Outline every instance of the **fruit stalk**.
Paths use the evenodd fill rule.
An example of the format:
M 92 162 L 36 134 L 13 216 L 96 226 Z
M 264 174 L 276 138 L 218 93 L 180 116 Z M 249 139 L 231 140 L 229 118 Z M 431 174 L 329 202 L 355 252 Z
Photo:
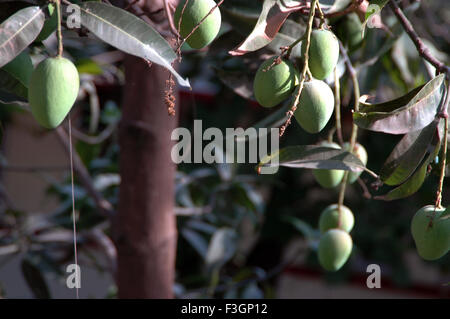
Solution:
M 359 85 L 356 72 L 352 65 L 349 57 L 344 47 L 339 40 L 340 51 L 343 57 L 348 71 L 352 79 L 353 86 L 354 92 L 354 107 L 353 111 L 359 111 L 359 102 L 360 96 Z M 341 207 L 343 204 L 345 193 L 347 181 L 348 179 L 349 171 L 346 171 L 343 178 L 339 195 L 339 199 L 338 203 L 339 211 L 341 211 Z M 351 136 L 350 141 L 350 151 L 353 151 L 355 147 L 357 137 L 358 127 L 353 123 Z
M 55 0 L 56 7 L 57 21 L 57 29 L 58 49 L 58 56 L 61 57 L 63 52 L 62 32 L 61 29 L 61 0 Z
M 341 123 L 340 100 L 340 83 L 337 68 L 335 68 L 334 73 L 335 92 L 334 97 L 335 95 L 335 110 L 336 132 L 338 139 L 340 145 L 342 146 L 344 142 L 343 139 Z
M 318 5 L 318 0 L 312 0 L 310 13 L 309 14 L 308 22 L 305 41 L 306 41 L 306 47 L 304 57 L 304 63 L 299 85 L 299 90 L 295 97 L 294 102 L 291 108 L 287 113 L 288 118 L 285 123 L 280 129 L 280 137 L 283 135 L 287 127 L 291 123 L 291 119 L 296 109 L 299 102 L 300 96 L 302 92 L 304 84 L 307 71 L 309 71 L 308 63 L 309 55 L 310 42 L 313 22 L 314 18 L 316 5 Z

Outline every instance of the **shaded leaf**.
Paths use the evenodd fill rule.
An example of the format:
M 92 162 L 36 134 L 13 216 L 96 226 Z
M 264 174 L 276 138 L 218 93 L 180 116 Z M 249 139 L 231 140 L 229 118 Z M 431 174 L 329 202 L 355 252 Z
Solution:
M 126 11 L 116 7 L 102 3 L 96 2 L 87 2 L 80 5 L 81 13 L 81 23 L 90 31 L 102 40 L 111 45 L 125 52 L 151 61 L 168 69 L 175 77 L 180 85 L 190 87 L 189 81 L 182 78 L 175 70 L 171 64 L 177 57 L 172 48 L 164 38 L 148 24 L 141 19 Z
M 182 235 L 197 252 L 204 258 L 206 258 L 207 253 L 208 249 L 208 244 L 205 238 L 194 231 L 187 228 L 183 228 L 181 232 Z
M 31 43 L 35 40 L 43 26 L 45 18 L 43 11 L 38 6 L 31 6 L 18 11 L 6 20 L 0 25 L 0 68 L 12 60 Z
M 433 79 L 423 86 L 415 89 L 402 97 L 391 101 L 378 104 L 361 103 L 359 112 L 354 112 L 353 117 L 355 124 L 362 128 L 392 134 L 404 134 L 419 130 L 431 123 L 435 117 L 443 100 L 445 87 L 444 82 L 445 75 L 441 74 Z
M 316 233 L 315 231 L 310 225 L 303 221 L 295 217 L 286 215 L 287 216 L 283 216 L 283 220 L 289 223 L 307 239 L 310 240 L 314 238 Z
M 416 169 L 420 164 L 425 156 L 436 132 L 439 119 L 436 119 L 426 127 L 424 129 L 406 134 L 396 146 L 387 159 L 380 171 L 380 178 L 386 185 L 398 185 L 404 182 Z
M 313 145 L 301 145 L 297 146 L 289 146 L 263 158 L 258 165 L 259 167 L 264 166 L 281 166 L 297 168 L 324 169 L 331 169 L 355 171 L 365 170 L 373 176 L 377 177 L 377 175 L 366 168 L 364 164 L 354 155 L 341 149 L 337 149 L 323 146 Z
M 229 54 L 234 55 L 242 55 L 251 51 L 255 51 L 265 46 L 272 41 L 287 18 L 291 13 L 300 9 L 304 5 L 296 1 L 283 0 L 264 0 L 263 9 L 253 30 L 247 38 L 233 50 L 229 51 Z
M 5 90 L 18 96 L 22 98 L 27 99 L 28 93 L 28 89 L 21 82 L 8 72 L 4 71 L 5 70 L 0 69 L 0 88 Z
M 389 201 L 394 200 L 405 198 L 412 195 L 419 190 L 423 183 L 427 175 L 428 170 L 428 166 L 435 158 L 439 152 L 441 143 L 440 144 L 441 133 L 439 129 L 434 136 L 433 142 L 434 146 L 433 150 L 421 164 L 420 166 L 409 179 L 407 179 L 404 183 L 390 191 L 386 194 L 381 196 L 375 196 L 374 199 Z
M 243 72 L 237 71 L 228 71 L 220 69 L 215 68 L 216 74 L 219 78 L 223 84 L 224 84 L 237 94 L 245 99 L 254 100 L 253 89 L 253 77 L 249 74 Z
M 50 299 L 50 293 L 44 277 L 41 272 L 39 268 L 27 259 L 23 259 L 21 265 L 22 273 L 35 298 L 42 299 Z

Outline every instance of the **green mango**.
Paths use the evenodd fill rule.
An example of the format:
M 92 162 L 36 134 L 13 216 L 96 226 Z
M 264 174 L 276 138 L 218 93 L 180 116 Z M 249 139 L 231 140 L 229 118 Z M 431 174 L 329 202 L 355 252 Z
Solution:
M 350 150 L 350 144 L 351 143 L 347 142 L 343 144 L 343 149 L 348 151 L 352 153 L 357 157 L 359 158 L 364 165 L 366 165 L 368 160 L 368 156 L 367 152 L 363 146 L 361 144 L 357 143 L 355 145 L 354 151 L 352 152 Z M 349 171 L 347 182 L 350 184 L 354 183 L 359 177 L 362 173 L 362 171 L 358 172 Z
M 332 188 L 338 186 L 341 182 L 343 178 L 345 171 L 343 170 L 336 170 L 318 169 L 314 169 L 313 174 L 316 180 L 322 187 L 327 188 Z M 340 147 L 338 144 L 325 141 L 319 143 L 319 145 L 333 148 L 340 149 Z
M 258 70 L 257 70 L 253 85 L 254 95 L 259 104 L 265 107 L 273 107 L 289 97 L 290 97 L 295 88 L 298 84 L 299 80 L 299 75 L 294 65 L 288 60 L 282 60 L 281 64 L 273 65 L 268 71 L 267 68 L 272 65 L 276 57 L 272 57 L 261 64 Z
M 352 211 L 347 207 L 343 205 L 341 207 L 341 224 L 338 228 L 339 218 L 339 213 L 338 204 L 332 204 L 325 208 L 322 212 L 319 219 L 319 228 L 321 233 L 325 233 L 327 231 L 331 229 L 337 228 L 345 231 L 349 233 L 352 229 L 354 225 L 354 217 Z
M 36 39 L 36 41 L 42 41 L 48 38 L 52 33 L 56 31 L 58 23 L 57 14 L 53 4 L 49 4 L 48 7 L 49 18 L 46 19 L 40 33 L 39 34 Z
M 189 45 L 191 47 L 195 49 L 200 49 L 211 43 L 217 35 L 221 26 L 221 14 L 219 8 L 216 8 L 200 25 L 196 30 L 186 41 Z M 185 8 L 181 22 L 180 31 L 180 35 L 185 39 L 191 32 L 216 4 L 213 0 L 196 0 L 194 1 L 190 0 Z M 175 27 L 178 28 L 180 17 L 186 0 L 182 0 L 177 7 L 174 17 Z
M 334 96 L 330 87 L 324 81 L 314 80 L 304 82 L 304 86 L 299 99 L 299 103 L 294 115 L 297 121 L 303 129 L 309 133 L 314 134 L 320 132 L 325 127 L 334 111 Z
M 28 87 L 30 79 L 33 69 L 33 65 L 30 56 L 26 51 L 22 51 L 19 55 L 14 58 L 14 59 L 1 68 L 13 76 L 17 80 L 21 82 L 25 87 Z
M 29 88 L 29 92 L 28 97 L 32 113 L 35 118 L 43 127 L 51 129 L 57 127 L 64 119 L 69 112 L 77 97 L 79 88 L 79 76 L 76 68 L 70 60 L 62 57 L 54 57 L 46 59 L 40 63 L 32 73 Z
M 319 29 L 320 30 L 313 30 L 311 35 L 308 66 L 314 78 L 322 80 L 328 77 L 333 71 L 337 64 L 339 56 L 339 43 L 335 35 L 331 31 Z M 302 55 L 303 57 L 307 46 L 302 43 Z
M 353 242 L 351 236 L 346 232 L 342 230 L 338 229 L 332 229 L 323 234 L 319 242 L 318 251 L 319 262 L 324 269 L 328 271 L 337 271 L 345 264 L 349 257 L 352 251 Z
M 347 15 L 338 23 L 337 28 L 337 34 L 345 46 L 351 51 L 353 51 L 359 47 L 363 40 L 362 35 L 363 26 L 357 14 L 356 13 L 352 13 Z
M 436 208 L 435 212 L 435 205 L 428 205 L 417 211 L 412 220 L 411 225 L 411 232 L 419 255 L 426 260 L 435 260 L 440 258 L 446 254 L 450 249 L 450 211 L 444 212 L 445 208 Z

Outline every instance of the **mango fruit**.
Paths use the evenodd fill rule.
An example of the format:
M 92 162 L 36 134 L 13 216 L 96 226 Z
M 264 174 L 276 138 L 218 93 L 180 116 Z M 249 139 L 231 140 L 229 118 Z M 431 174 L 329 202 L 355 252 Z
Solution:
M 273 107 L 289 97 L 290 97 L 299 81 L 299 75 L 294 65 L 288 60 L 282 60 L 280 64 L 274 65 L 268 69 L 273 63 L 276 57 L 272 57 L 261 64 L 256 73 L 253 85 L 254 95 L 259 104 L 265 107 Z
M 368 160 L 368 156 L 367 152 L 364 147 L 360 144 L 356 143 L 353 151 L 350 150 L 350 143 L 347 142 L 343 144 L 343 149 L 348 151 L 355 155 L 358 159 L 360 159 L 363 164 L 366 165 Z M 350 184 L 354 183 L 359 177 L 362 173 L 362 171 L 358 172 L 349 171 L 347 182 Z
M 349 257 L 352 251 L 353 244 L 351 236 L 346 232 L 342 230 L 338 229 L 332 229 L 323 234 L 319 242 L 318 251 L 319 263 L 325 270 L 330 271 L 337 271 L 345 264 Z
M 331 31 L 320 29 L 312 30 L 310 44 L 308 65 L 313 77 L 319 80 L 322 80 L 328 77 L 333 71 L 337 64 L 339 56 L 339 43 L 335 35 Z M 302 55 L 303 57 L 307 47 L 302 42 Z
M 444 208 L 437 208 L 433 205 L 428 205 L 417 211 L 412 220 L 411 225 L 411 232 L 419 255 L 426 260 L 435 260 L 440 258 L 446 254 L 450 249 L 450 211 L 446 212 Z
M 319 229 L 322 234 L 329 230 L 337 228 L 349 233 L 352 229 L 354 225 L 354 217 L 352 211 L 347 207 L 343 205 L 341 207 L 341 216 L 340 227 L 338 227 L 339 221 L 339 213 L 338 204 L 332 204 L 325 208 L 321 213 L 319 220 Z
M 211 43 L 217 35 L 221 26 L 221 14 L 218 6 L 200 25 L 190 37 L 186 41 L 189 45 L 191 47 L 195 49 L 200 49 Z M 180 35 L 185 39 L 191 32 L 216 4 L 213 0 L 189 0 L 189 1 L 184 10 L 182 20 L 181 18 Z M 176 9 L 174 16 L 175 27 L 178 29 L 178 27 L 184 5 L 187 0 L 181 0 Z
M 347 15 L 338 23 L 337 28 L 337 35 L 341 40 L 345 47 L 346 46 L 349 51 L 353 51 L 357 49 L 363 41 L 362 34 L 363 27 L 361 21 L 356 13 L 352 13 Z
M 327 188 L 332 188 L 338 186 L 341 182 L 343 178 L 345 171 L 343 170 L 336 170 L 318 169 L 314 169 L 313 174 L 316 180 L 322 187 Z M 327 147 L 335 148 L 336 149 L 340 149 L 339 145 L 335 143 L 331 143 L 326 141 L 322 141 L 319 145 Z
M 77 69 L 71 61 L 62 57 L 52 57 L 46 59 L 39 64 L 33 72 L 31 76 L 28 95 L 31 111 L 33 115 L 40 125 L 48 129 L 56 128 L 64 119 L 72 107 L 77 97 L 79 88 L 79 77 Z
M 334 110 L 334 96 L 330 87 L 324 81 L 314 80 L 304 82 L 304 86 L 299 99 L 299 103 L 295 112 L 294 115 L 297 121 L 303 129 L 309 133 L 314 134 L 320 132 L 327 124 Z

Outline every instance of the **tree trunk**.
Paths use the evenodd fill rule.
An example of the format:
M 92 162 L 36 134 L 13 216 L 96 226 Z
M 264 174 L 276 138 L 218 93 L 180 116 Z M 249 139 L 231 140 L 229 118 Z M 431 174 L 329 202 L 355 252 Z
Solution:
M 150 67 L 139 58 L 128 56 L 125 63 L 126 79 L 122 119 L 119 130 L 120 160 L 119 158 L 121 182 L 117 217 L 115 221 L 115 235 L 118 254 L 118 266 L 117 281 L 119 298 L 172 298 L 175 270 L 176 246 L 177 239 L 176 222 L 174 212 L 174 178 L 176 167 L 170 157 L 171 145 L 171 133 L 177 122 L 177 118 L 168 115 L 164 99 L 165 84 L 169 74 L 165 69 L 154 64 Z

